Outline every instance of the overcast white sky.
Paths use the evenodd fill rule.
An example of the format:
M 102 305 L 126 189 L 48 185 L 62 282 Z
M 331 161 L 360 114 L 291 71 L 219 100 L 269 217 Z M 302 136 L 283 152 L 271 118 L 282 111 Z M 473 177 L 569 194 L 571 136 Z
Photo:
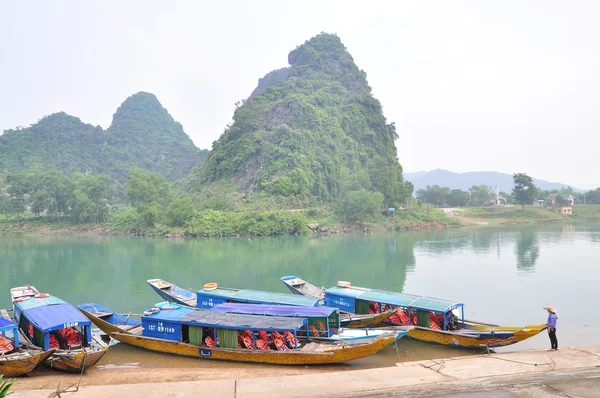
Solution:
M 443 168 L 458 172 L 477 171 L 525 172 L 535 177 L 590 188 L 599 186 L 600 127 L 600 1 L 393 1 L 210 1 L 0 1 L 0 130 L 29 125 L 51 112 L 64 111 L 88 123 L 109 127 L 113 112 L 127 96 L 139 91 L 153 92 L 199 147 L 208 149 L 231 119 L 235 102 L 248 96 L 265 73 L 287 65 L 287 52 L 322 31 L 338 34 L 360 68 L 366 71 L 375 96 L 382 102 L 387 120 L 396 122 L 400 138 L 397 142 L 400 161 L 406 172 Z

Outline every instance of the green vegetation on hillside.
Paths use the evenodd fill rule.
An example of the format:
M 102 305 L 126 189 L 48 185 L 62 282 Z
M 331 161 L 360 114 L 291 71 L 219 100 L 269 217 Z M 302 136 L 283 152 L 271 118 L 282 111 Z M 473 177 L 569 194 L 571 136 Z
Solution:
M 49 223 L 67 220 L 76 223 L 100 223 L 105 221 L 116 192 L 111 185 L 110 178 L 105 175 L 97 176 L 74 173 L 72 177 L 67 177 L 55 170 L 46 172 L 37 169 L 26 172 L 9 173 L 0 184 L 0 213 L 4 215 L 5 219 L 14 218 L 18 221 L 29 211 L 36 219 L 43 219 Z
M 388 124 L 382 112 L 381 104 L 373 97 L 364 72 L 359 69 L 337 36 L 329 34 L 320 34 L 293 50 L 288 57 L 290 68 L 272 72 L 263 78 L 254 93 L 235 110 L 233 122 L 213 145 L 211 153 L 205 163 L 188 178 L 181 188 L 194 196 L 201 195 L 203 187 L 215 183 L 232 183 L 247 195 L 266 193 L 270 196 L 290 199 L 305 198 L 307 202 L 317 200 L 323 203 L 332 203 L 349 193 L 366 190 L 383 194 L 385 206 L 398 206 L 412 193 L 412 186 L 404 183 L 394 141 L 397 137 L 394 124 Z
M 19 128 L 5 131 L 0 137 L 0 173 L 19 172 L 36 168 L 47 171 L 55 170 L 69 176 L 77 172 L 85 174 L 106 174 L 119 184 L 124 183 L 129 168 L 140 167 L 157 172 L 168 180 L 181 179 L 193 168 L 199 165 L 208 156 L 208 151 L 196 148 L 179 123 L 175 121 L 152 94 L 142 92 L 131 96 L 119 107 L 108 130 L 82 123 L 79 119 L 61 112 L 44 117 L 38 122 L 27 128 Z

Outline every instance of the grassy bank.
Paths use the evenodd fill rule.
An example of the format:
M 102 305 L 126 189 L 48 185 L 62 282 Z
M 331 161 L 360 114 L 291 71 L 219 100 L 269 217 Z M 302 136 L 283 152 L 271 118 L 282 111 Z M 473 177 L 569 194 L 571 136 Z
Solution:
M 319 224 L 318 231 L 328 233 L 342 233 L 373 230 L 388 231 L 398 231 L 428 229 L 438 229 L 463 225 L 459 220 L 446 216 L 441 210 L 423 205 L 399 211 L 395 216 L 387 217 L 381 215 L 359 222 L 346 222 L 338 217 L 332 210 L 321 208 L 285 210 L 247 211 L 242 212 L 210 210 L 199 211 L 182 226 L 175 227 L 158 223 L 153 227 L 144 226 L 129 207 L 114 208 L 104 224 L 73 224 L 66 222 L 49 222 L 43 217 L 26 217 L 19 222 L 15 220 L 4 220 L 0 222 L 0 233 L 14 235 L 73 233 L 88 233 L 118 235 L 122 234 L 167 237 L 211 237 L 296 235 L 312 233 L 307 224 Z
M 594 221 L 600 221 L 600 205 L 576 205 L 572 207 L 573 215 L 569 216 L 559 214 L 551 209 L 547 209 L 536 207 L 526 207 L 522 209 L 519 207 L 485 207 L 461 208 L 459 216 L 465 218 L 471 219 L 488 223 L 493 225 L 502 224 L 521 224 L 536 223 L 559 222 Z

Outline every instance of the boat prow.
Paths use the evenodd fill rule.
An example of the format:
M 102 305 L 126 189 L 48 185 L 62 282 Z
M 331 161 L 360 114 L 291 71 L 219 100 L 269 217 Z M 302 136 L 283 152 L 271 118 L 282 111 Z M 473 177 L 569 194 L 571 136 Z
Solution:
M 192 307 L 196 307 L 197 301 L 196 295 L 192 292 L 186 289 L 180 287 L 174 284 L 161 279 L 149 279 L 147 282 L 157 294 L 167 301 L 173 302 L 177 304 Z
M 9 377 L 22 376 L 32 371 L 38 366 L 43 363 L 54 353 L 55 349 L 43 350 L 28 343 L 27 339 L 19 333 L 17 325 L 13 321 L 5 309 L 0 310 L 0 343 L 0 374 Z
M 288 288 L 293 294 L 315 297 L 320 299 L 324 299 L 325 287 L 318 287 L 296 276 L 286 276 L 279 278 Z

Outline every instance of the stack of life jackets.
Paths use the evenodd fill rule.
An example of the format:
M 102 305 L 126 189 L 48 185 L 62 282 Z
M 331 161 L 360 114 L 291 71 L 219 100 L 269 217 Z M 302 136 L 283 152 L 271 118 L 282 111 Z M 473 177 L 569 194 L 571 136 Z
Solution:
M 0 354 L 5 354 L 10 352 L 14 350 L 15 348 L 11 341 L 8 339 L 1 336 L 0 337 Z
M 70 327 L 66 328 L 60 329 L 57 332 L 60 338 L 64 343 L 68 347 L 80 345 L 82 341 L 80 333 L 76 330 Z

